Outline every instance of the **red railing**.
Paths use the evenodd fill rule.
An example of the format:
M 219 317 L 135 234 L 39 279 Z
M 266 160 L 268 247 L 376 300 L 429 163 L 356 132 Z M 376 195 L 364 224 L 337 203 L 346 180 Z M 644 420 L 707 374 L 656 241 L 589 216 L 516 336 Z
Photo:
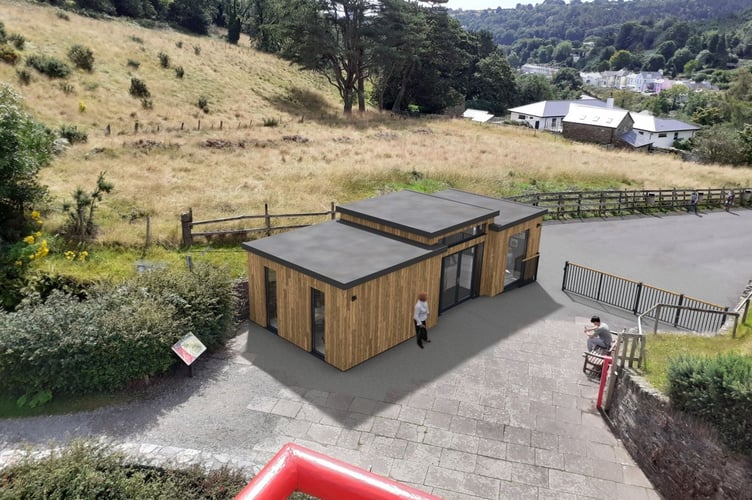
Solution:
M 285 500 L 296 490 L 322 499 L 375 500 L 441 500 L 440 498 L 361 469 L 341 461 L 288 442 L 260 472 L 234 499 L 239 500 Z

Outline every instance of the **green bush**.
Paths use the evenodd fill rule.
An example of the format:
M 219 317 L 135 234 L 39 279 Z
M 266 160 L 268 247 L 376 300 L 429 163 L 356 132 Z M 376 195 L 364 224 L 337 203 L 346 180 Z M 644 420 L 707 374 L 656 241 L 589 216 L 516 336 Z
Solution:
M 14 33 L 8 36 L 8 41 L 12 43 L 15 48 L 19 50 L 23 50 L 25 46 L 26 40 L 23 35 Z
M 140 67 L 140 62 L 132 59 L 128 59 L 127 62 L 127 66 L 132 68 L 137 69 Z
M 135 96 L 133 97 L 147 98 L 151 95 L 145 83 L 141 80 L 137 78 L 131 78 L 131 83 L 129 91 L 130 95 Z
M 161 52 L 158 55 L 160 63 L 160 65 L 164 68 L 169 68 L 170 66 L 170 58 L 168 54 Z
M 55 11 L 56 17 L 69 22 L 70 18 L 68 14 L 64 11 L 59 9 Z
M 88 136 L 86 132 L 78 130 L 76 126 L 72 125 L 64 124 L 59 128 L 59 133 L 60 137 L 67 139 L 70 144 L 81 143 L 86 143 L 88 140 Z
M 132 41 L 139 44 L 143 44 L 144 43 L 143 39 L 135 35 L 132 35 L 129 37 L 131 41 Z
M 86 71 L 90 72 L 93 70 L 94 58 L 93 52 L 90 48 L 77 44 L 71 47 L 67 53 L 68 57 L 75 66 Z
M 198 107 L 205 113 L 209 113 L 208 100 L 205 96 L 200 96 L 197 103 Z
M 752 455 L 752 358 L 735 353 L 728 353 L 713 358 L 701 356 L 681 356 L 671 361 L 668 370 L 668 394 L 674 407 L 693 415 L 711 424 L 719 433 L 722 440 L 733 450 Z
M 7 39 L 7 33 L 5 29 L 5 27 L 2 21 L 0 21 L 0 44 L 5 43 Z
M 4 62 L 9 64 L 14 65 L 19 61 L 20 56 L 16 50 L 12 46 L 5 44 L 0 44 L 0 59 Z
M 277 127 L 279 124 L 279 120 L 275 118 L 262 118 L 262 123 L 264 127 Z
M 32 301 L 9 313 L 0 312 L 0 393 L 23 397 L 19 404 L 58 394 L 84 394 L 117 390 L 131 382 L 162 373 L 170 369 L 178 360 L 170 347 L 188 332 L 192 332 L 210 349 L 215 349 L 228 338 L 235 303 L 227 271 L 206 265 L 198 265 L 192 271 L 155 270 L 140 275 L 116 287 L 104 285 L 94 286 L 87 290 L 88 300 L 54 290 L 43 303 Z
M 24 85 L 27 85 L 31 83 L 31 75 L 29 71 L 25 69 L 19 69 L 15 71 L 17 75 L 20 83 Z
M 184 76 L 184 68 L 181 66 L 177 66 L 175 69 L 176 77 L 180 79 L 182 79 Z
M 14 464 L 3 470 L 0 494 L 0 500 L 24 498 L 104 498 L 116 500 L 137 499 L 232 499 L 245 485 L 247 481 L 240 471 L 227 468 L 207 472 L 196 466 L 185 469 L 167 469 L 128 464 L 124 454 L 112 451 L 104 445 L 74 440 L 68 447 L 61 450 L 52 450 L 49 456 L 37 459 L 30 453 Z
M 26 65 L 34 68 L 41 73 L 53 78 L 65 78 L 70 74 L 71 70 L 67 64 L 59 60 L 49 56 L 41 55 L 32 55 L 26 59 Z

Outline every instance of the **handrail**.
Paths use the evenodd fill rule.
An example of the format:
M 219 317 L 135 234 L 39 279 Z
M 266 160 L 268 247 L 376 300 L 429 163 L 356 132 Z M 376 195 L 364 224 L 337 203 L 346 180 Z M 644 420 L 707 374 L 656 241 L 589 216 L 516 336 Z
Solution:
M 716 314 L 721 314 L 734 317 L 734 326 L 732 332 L 732 338 L 736 338 L 736 333 L 738 324 L 738 320 L 740 316 L 739 312 L 722 311 L 670 304 L 659 303 L 654 305 L 642 313 L 637 316 L 638 334 L 644 335 L 642 324 L 642 317 L 647 315 L 655 309 L 653 334 L 657 334 L 659 319 L 661 310 L 663 307 L 707 313 Z

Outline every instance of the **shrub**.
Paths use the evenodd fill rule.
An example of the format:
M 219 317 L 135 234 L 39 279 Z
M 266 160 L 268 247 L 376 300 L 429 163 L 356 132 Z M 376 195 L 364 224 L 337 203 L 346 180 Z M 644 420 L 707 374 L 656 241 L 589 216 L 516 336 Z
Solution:
M 90 48 L 76 44 L 71 47 L 68 52 L 68 57 L 73 63 L 77 67 L 86 71 L 90 72 L 93 70 L 94 56 L 92 51 Z
M 10 41 L 15 48 L 19 50 L 23 50 L 25 46 L 26 39 L 23 35 L 14 33 L 8 36 L 8 41 Z
M 0 44 L 5 43 L 7 39 L 7 33 L 5 29 L 4 25 L 2 21 L 0 21 Z
M 193 46 L 194 52 L 194 54 L 198 56 L 199 55 L 201 54 L 201 47 L 197 45 L 195 45 Z
M 24 69 L 20 69 L 16 71 L 20 84 L 27 85 L 31 82 L 31 75 L 28 70 Z
M 182 48 L 183 46 L 183 42 L 184 41 L 180 40 L 176 42 L 176 47 L 178 48 Z
M 132 41 L 139 44 L 143 44 L 144 43 L 143 39 L 137 36 L 133 35 L 132 35 L 129 37 L 131 41 Z
M 18 53 L 14 48 L 9 45 L 5 44 L 0 44 L 0 59 L 6 63 L 13 65 L 17 63 L 20 57 Z
M 208 100 L 205 96 L 201 96 L 198 98 L 198 102 L 197 104 L 200 109 L 205 113 L 209 113 Z
M 69 66 L 64 62 L 49 56 L 39 55 L 32 55 L 26 59 L 26 65 L 34 68 L 41 73 L 53 78 L 65 78 L 70 74 L 71 70 Z
M 160 65 L 164 68 L 169 68 L 170 66 L 170 58 L 168 54 L 161 52 L 158 55 L 160 63 Z
M 66 12 L 62 10 L 57 10 L 55 14 L 56 14 L 57 17 L 66 21 L 68 21 L 71 19 L 70 18 Z
M 68 82 L 61 82 L 59 86 L 60 89 L 67 95 L 71 95 L 74 91 L 75 90 L 73 85 Z
M 76 189 L 73 194 L 74 203 L 72 204 L 66 201 L 63 205 L 63 211 L 68 215 L 68 220 L 65 225 L 65 236 L 68 240 L 83 243 L 95 238 L 98 228 L 94 221 L 94 214 L 99 202 L 103 199 L 105 193 L 110 193 L 114 187 L 113 184 L 105 180 L 105 172 L 100 172 L 97 181 L 95 189 L 90 193 L 85 192 L 79 185 Z
M 60 137 L 67 139 L 70 144 L 81 143 L 86 143 L 88 140 L 88 136 L 86 132 L 78 130 L 76 126 L 72 125 L 64 124 L 59 128 L 59 133 Z
M 65 448 L 50 450 L 50 454 L 40 458 L 29 452 L 18 461 L 4 470 L 2 498 L 109 498 L 113 499 L 140 498 L 167 500 L 176 498 L 187 499 L 201 499 L 230 500 L 244 487 L 247 481 L 241 471 L 224 467 L 214 471 L 204 471 L 199 465 L 181 469 L 168 469 L 130 464 L 124 454 L 113 451 L 105 444 L 75 440 Z
M 129 91 L 130 95 L 136 97 L 147 98 L 151 95 L 145 83 L 141 80 L 137 78 L 131 78 L 131 83 Z
M 279 120 L 275 118 L 264 118 L 262 122 L 264 127 L 275 127 L 279 125 Z
M 709 423 L 718 431 L 721 438 L 732 450 L 752 455 L 752 357 L 731 353 L 715 357 L 681 356 L 671 361 L 668 370 L 668 394 L 674 407 L 693 415 Z
M 184 76 L 184 68 L 181 66 L 177 66 L 175 69 L 176 77 L 180 79 L 182 79 Z
M 142 98 L 141 103 L 143 109 L 147 109 L 148 110 L 153 109 L 153 101 L 150 99 L 146 98 Z
M 192 332 L 210 349 L 216 348 L 226 340 L 231 323 L 234 300 L 228 273 L 222 269 L 200 264 L 192 271 L 158 270 L 147 272 L 116 287 L 101 285 L 88 289 L 89 299 L 83 301 L 54 290 L 44 303 L 23 306 L 16 312 L 0 314 L 0 392 L 17 395 L 24 394 L 27 401 L 44 394 L 78 394 L 117 390 L 132 381 L 166 372 L 177 360 L 170 347 L 188 332 Z
M 140 62 L 135 60 L 129 59 L 127 61 L 127 66 L 132 68 L 137 69 L 140 67 Z

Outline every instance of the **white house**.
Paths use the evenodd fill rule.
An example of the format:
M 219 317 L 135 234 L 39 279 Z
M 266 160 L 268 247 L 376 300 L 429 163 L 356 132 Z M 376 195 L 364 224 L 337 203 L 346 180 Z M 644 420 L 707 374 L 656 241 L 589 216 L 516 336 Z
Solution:
M 526 124 L 532 128 L 538 130 L 546 130 L 556 132 L 562 132 L 562 121 L 569 112 L 571 105 L 584 104 L 606 108 L 613 107 L 613 99 L 609 98 L 608 102 L 601 101 L 590 97 L 583 97 L 582 99 L 572 100 L 542 101 L 509 109 L 510 113 L 510 120 Z
M 494 115 L 484 110 L 480 110 L 469 108 L 463 112 L 462 117 L 467 118 L 471 120 L 476 122 L 485 123 L 494 118 Z
M 653 116 L 648 111 L 643 111 L 639 113 L 629 112 L 634 122 L 633 129 L 639 138 L 640 143 L 647 143 L 654 148 L 664 149 L 673 147 L 674 141 L 680 139 L 691 139 L 700 127 L 677 120 L 671 119 L 660 118 Z

